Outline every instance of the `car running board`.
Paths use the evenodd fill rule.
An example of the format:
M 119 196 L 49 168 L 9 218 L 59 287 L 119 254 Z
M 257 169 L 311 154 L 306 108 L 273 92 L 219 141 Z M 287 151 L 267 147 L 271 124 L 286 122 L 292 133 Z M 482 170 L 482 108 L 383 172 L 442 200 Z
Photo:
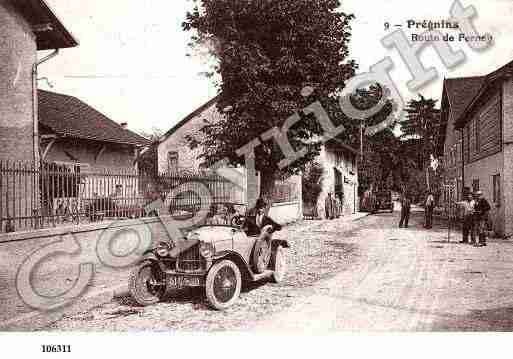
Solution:
M 272 270 L 266 270 L 262 273 L 258 274 L 251 273 L 253 282 L 254 281 L 258 281 L 262 279 L 272 277 L 270 276 L 274 273 L 273 272 Z

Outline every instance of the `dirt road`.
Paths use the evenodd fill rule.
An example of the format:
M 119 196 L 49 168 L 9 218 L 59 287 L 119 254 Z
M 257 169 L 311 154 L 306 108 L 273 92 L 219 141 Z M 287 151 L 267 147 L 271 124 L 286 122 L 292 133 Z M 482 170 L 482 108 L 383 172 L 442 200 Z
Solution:
M 370 216 L 355 222 L 344 219 L 329 221 L 308 221 L 285 228 L 280 235 L 290 241 L 292 248 L 287 252 L 289 263 L 289 275 L 282 284 L 262 283 L 245 287 L 238 303 L 224 312 L 213 311 L 208 307 L 201 291 L 186 291 L 178 293 L 159 304 L 144 308 L 136 307 L 127 295 L 86 311 L 67 316 L 49 326 L 45 330 L 107 330 L 212 331 L 221 330 L 326 332 L 338 330 L 367 331 L 513 330 L 513 245 L 509 241 L 491 240 L 487 247 L 480 248 L 459 244 L 459 234 L 453 233 L 451 242 L 447 242 L 447 230 L 437 223 L 434 230 L 422 229 L 422 212 L 414 213 L 410 229 L 397 229 L 397 212 Z M 106 272 L 99 275 L 102 286 L 110 286 L 125 280 L 126 272 L 111 276 Z
M 451 243 L 447 243 L 447 230 L 438 229 L 427 231 L 420 226 L 421 215 L 417 214 L 414 226 L 407 229 L 396 228 L 396 222 L 388 215 L 382 214 L 367 220 L 358 233 L 350 242 L 357 240 L 361 255 L 348 270 L 318 284 L 311 289 L 311 295 L 304 297 L 289 309 L 255 325 L 252 329 L 263 331 L 275 330 L 320 332 L 333 330 L 354 331 L 428 331 L 453 330 L 462 331 L 513 330 L 513 245 L 505 241 L 490 241 L 487 247 L 480 248 L 457 243 L 461 238 L 453 235 Z

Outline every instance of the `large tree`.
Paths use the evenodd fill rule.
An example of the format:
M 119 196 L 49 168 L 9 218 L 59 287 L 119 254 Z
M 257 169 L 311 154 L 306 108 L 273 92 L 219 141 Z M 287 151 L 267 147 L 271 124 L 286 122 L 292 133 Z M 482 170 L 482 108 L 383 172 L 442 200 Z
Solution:
M 206 125 L 202 130 L 204 136 L 190 144 L 204 147 L 202 156 L 207 166 L 225 158 L 233 165 L 244 165 L 244 158 L 237 155 L 236 151 L 268 130 L 276 126 L 280 127 L 287 118 L 316 99 L 334 97 L 343 87 L 345 81 L 353 75 L 356 67 L 354 61 L 348 60 L 348 44 L 350 37 L 350 22 L 354 17 L 340 10 L 341 2 L 337 0 L 197 0 L 193 11 L 189 12 L 183 25 L 184 29 L 194 31 L 192 46 L 207 46 L 216 63 L 213 70 L 220 77 L 218 109 L 226 114 L 220 121 Z M 256 170 L 261 173 L 261 193 L 268 198 L 272 192 L 275 179 L 286 174 L 296 173 L 317 155 L 320 148 L 322 130 L 318 123 L 298 112 L 303 119 L 288 132 L 288 138 L 293 147 L 297 149 L 308 143 L 311 150 L 308 154 L 285 169 L 280 169 L 278 163 L 284 157 L 275 141 L 271 140 L 264 142 L 255 151 Z M 305 85 L 315 89 L 314 94 L 306 99 L 300 94 Z
M 427 187 L 430 188 L 429 173 L 429 166 L 431 156 L 436 153 L 437 137 L 440 124 L 440 110 L 436 108 L 437 100 L 432 99 L 428 99 L 419 94 L 419 100 L 414 99 L 410 100 L 406 109 L 407 115 L 406 119 L 401 122 L 402 137 L 415 141 L 417 145 L 417 154 L 420 165 L 426 172 L 426 179 Z

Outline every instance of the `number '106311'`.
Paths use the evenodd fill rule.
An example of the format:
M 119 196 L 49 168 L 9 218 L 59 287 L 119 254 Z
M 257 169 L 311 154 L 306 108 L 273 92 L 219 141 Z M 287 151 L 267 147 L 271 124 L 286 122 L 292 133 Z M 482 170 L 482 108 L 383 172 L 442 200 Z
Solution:
M 71 351 L 71 345 L 43 345 L 41 346 L 43 354 L 44 353 L 70 353 Z

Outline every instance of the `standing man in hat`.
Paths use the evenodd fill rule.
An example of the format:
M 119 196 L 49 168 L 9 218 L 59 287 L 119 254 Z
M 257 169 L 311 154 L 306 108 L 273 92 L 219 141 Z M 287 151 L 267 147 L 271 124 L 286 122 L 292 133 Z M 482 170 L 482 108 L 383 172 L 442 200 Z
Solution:
M 405 227 L 403 228 L 408 228 L 409 217 L 410 217 L 411 202 L 409 193 L 406 191 L 402 193 L 401 200 L 401 216 L 399 226 L 399 228 Z
M 334 201 L 332 197 L 332 193 L 330 192 L 329 192 L 325 200 L 325 213 L 326 219 L 334 219 L 335 217 L 335 205 Z
M 491 208 L 487 200 L 482 196 L 482 192 L 478 190 L 474 192 L 474 199 L 475 203 L 474 208 L 474 227 L 476 235 L 479 239 L 479 243 L 476 243 L 477 246 L 486 246 L 486 233 L 485 233 L 488 217 L 488 213 Z
M 470 243 L 475 243 L 474 218 L 474 209 L 475 203 L 472 197 L 471 193 L 464 193 L 464 200 L 460 202 L 455 203 L 460 207 L 462 215 L 463 220 L 462 227 L 462 239 L 459 243 L 469 243 L 469 234 L 470 236 Z
M 435 205 L 435 200 L 432 192 L 428 191 L 425 203 L 425 219 L 424 228 L 429 229 L 433 228 L 432 227 L 433 217 L 433 213 Z

